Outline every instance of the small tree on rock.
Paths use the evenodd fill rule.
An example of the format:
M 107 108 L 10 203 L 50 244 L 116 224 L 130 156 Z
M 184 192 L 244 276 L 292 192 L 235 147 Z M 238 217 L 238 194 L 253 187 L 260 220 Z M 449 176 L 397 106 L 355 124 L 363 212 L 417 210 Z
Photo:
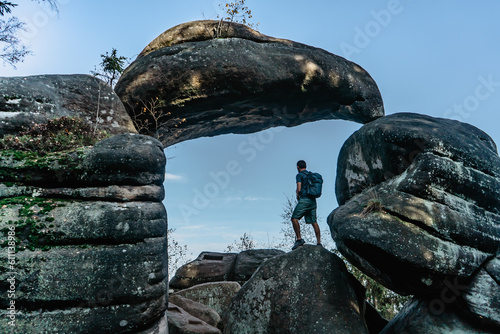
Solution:
M 249 234 L 245 232 L 240 238 L 240 241 L 234 241 L 233 244 L 227 246 L 225 252 L 231 252 L 235 251 L 240 252 L 248 250 L 251 250 L 256 248 L 256 244 L 253 239 L 253 237 Z
M 239 0 L 234 2 L 220 3 L 219 6 L 222 10 L 222 15 L 217 14 L 217 19 L 219 19 L 219 23 L 217 29 L 215 33 L 215 37 L 218 38 L 223 37 L 223 22 L 230 22 L 239 23 L 249 27 L 257 30 L 259 23 L 255 24 L 247 21 L 252 18 L 252 12 L 245 4 L 245 0 Z M 226 33 L 228 28 L 229 28 L 229 24 L 227 24 Z
M 105 54 L 101 54 L 101 58 L 102 60 L 98 68 L 91 72 L 92 75 L 101 79 L 106 82 L 109 86 L 113 87 L 125 69 L 128 59 L 127 57 L 122 56 L 118 56 L 117 51 L 114 47 L 110 53 L 106 52 Z
M 168 242 L 167 240 L 168 267 L 168 271 L 169 277 L 173 277 L 177 269 L 183 265 L 188 262 L 188 257 L 187 259 L 188 251 L 187 246 L 179 244 L 179 242 L 174 239 L 173 235 L 176 229 L 170 228 L 167 231 L 167 236 Z
M 252 19 L 252 11 L 245 4 L 245 0 L 237 0 L 239 1 L 224 3 L 226 4 L 220 3 L 219 6 L 223 11 L 223 18 L 218 14 L 217 18 L 223 21 L 233 22 L 240 23 L 249 27 L 255 29 L 257 28 L 258 24 L 250 23 L 246 20 Z

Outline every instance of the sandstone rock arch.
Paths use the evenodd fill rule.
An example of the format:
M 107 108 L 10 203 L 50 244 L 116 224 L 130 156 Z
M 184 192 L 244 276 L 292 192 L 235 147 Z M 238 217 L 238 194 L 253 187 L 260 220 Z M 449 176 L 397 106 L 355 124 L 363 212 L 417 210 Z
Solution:
M 382 98 L 375 82 L 362 67 L 327 51 L 291 41 L 263 35 L 245 26 L 228 22 L 223 36 L 212 35 L 219 21 L 196 21 L 183 24 L 168 30 L 148 45 L 135 61 L 125 71 L 115 89 L 122 100 L 129 114 L 141 125 L 143 133 L 158 136 L 166 147 L 183 140 L 229 133 L 252 133 L 275 126 L 294 126 L 307 122 L 325 119 L 343 119 L 366 123 L 384 115 Z M 150 102 L 154 102 L 158 123 L 147 110 Z

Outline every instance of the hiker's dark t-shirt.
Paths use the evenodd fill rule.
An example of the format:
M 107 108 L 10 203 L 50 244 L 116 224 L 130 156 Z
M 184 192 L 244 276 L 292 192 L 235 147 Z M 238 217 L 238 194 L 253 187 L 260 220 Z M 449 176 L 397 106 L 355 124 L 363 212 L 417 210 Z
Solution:
M 310 173 L 306 170 L 304 170 L 302 171 L 296 175 L 296 183 L 301 182 L 301 190 L 298 197 L 303 198 L 307 197 L 307 196 L 304 185 L 307 178 L 307 177 L 306 173 Z

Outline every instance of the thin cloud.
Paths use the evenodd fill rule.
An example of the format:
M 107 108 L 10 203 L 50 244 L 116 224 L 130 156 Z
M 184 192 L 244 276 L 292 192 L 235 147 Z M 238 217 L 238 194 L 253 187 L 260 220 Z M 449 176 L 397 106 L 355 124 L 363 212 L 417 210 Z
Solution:
M 243 199 L 246 201 L 269 201 L 273 200 L 273 198 L 265 197 L 256 197 L 248 196 Z
M 167 181 L 182 182 L 186 182 L 187 180 L 186 178 L 180 175 L 173 174 L 169 173 L 165 173 L 165 180 Z
M 262 201 L 270 201 L 274 198 L 264 197 L 248 196 L 244 197 L 238 196 L 230 196 L 228 197 L 221 198 L 218 204 L 219 206 L 237 202 L 241 202 L 245 201 L 249 202 Z

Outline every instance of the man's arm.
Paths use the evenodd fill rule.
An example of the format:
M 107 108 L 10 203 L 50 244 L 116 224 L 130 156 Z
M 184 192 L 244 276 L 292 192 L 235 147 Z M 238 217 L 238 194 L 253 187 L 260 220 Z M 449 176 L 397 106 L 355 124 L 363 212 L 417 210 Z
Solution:
M 301 182 L 297 182 L 297 185 L 296 194 L 298 200 L 300 196 L 299 196 L 301 189 Z

